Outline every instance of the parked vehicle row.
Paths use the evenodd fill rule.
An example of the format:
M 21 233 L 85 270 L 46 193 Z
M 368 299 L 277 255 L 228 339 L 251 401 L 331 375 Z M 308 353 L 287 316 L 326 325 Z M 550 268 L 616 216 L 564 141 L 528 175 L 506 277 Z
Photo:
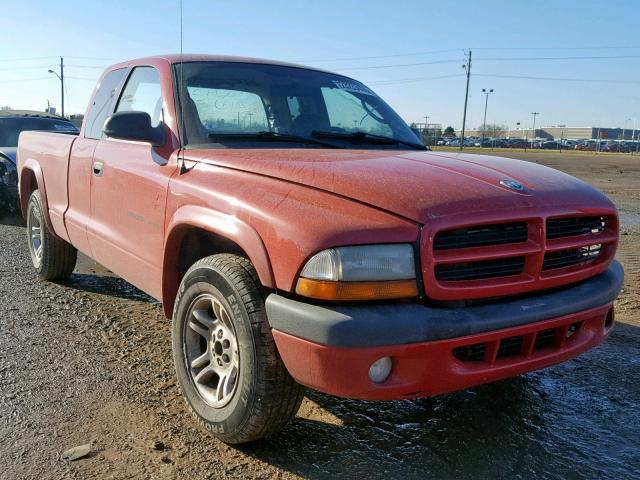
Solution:
M 565 139 L 561 140 L 510 138 L 491 138 L 465 137 L 463 144 L 464 147 L 499 148 L 515 148 L 522 149 L 526 148 L 537 149 L 564 150 L 571 150 L 630 153 L 638 151 L 640 146 L 639 142 L 629 141 L 605 140 L 584 139 L 578 140 L 569 140 Z M 433 140 L 434 145 L 443 146 L 459 147 L 461 143 L 460 138 L 450 137 L 448 138 L 438 137 Z

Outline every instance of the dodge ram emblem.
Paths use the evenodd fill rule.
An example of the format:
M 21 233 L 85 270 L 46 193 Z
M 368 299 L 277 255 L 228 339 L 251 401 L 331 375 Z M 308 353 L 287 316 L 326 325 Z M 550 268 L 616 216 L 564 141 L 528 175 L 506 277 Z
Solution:
M 525 186 L 520 183 L 514 180 L 500 180 L 499 184 L 511 190 L 521 192 L 525 191 Z

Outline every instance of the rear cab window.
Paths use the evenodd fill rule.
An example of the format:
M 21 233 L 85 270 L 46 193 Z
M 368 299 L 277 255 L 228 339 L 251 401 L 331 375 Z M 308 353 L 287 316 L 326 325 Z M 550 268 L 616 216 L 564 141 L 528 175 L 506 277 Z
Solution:
M 124 79 L 127 72 L 126 67 L 108 72 L 98 86 L 91 105 L 88 111 L 85 121 L 84 138 L 99 139 L 103 138 L 104 123 L 113 110 L 113 105 L 119 89 Z

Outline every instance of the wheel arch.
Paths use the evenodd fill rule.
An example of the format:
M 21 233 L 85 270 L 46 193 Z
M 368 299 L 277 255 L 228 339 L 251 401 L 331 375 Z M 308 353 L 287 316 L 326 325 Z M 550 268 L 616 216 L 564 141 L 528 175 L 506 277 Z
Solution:
M 220 253 L 231 253 L 246 257 L 253 264 L 263 287 L 275 289 L 274 277 L 266 248 L 259 234 L 249 225 L 233 216 L 199 206 L 185 206 L 177 210 L 169 222 L 166 231 L 164 246 L 162 276 L 162 300 L 164 312 L 169 319 L 172 315 L 176 296 L 182 278 L 190 266 L 198 260 L 207 256 Z
M 44 218 L 47 226 L 52 235 L 57 237 L 50 218 L 44 178 L 41 167 L 37 161 L 33 159 L 27 159 L 20 170 L 18 183 L 20 204 L 22 216 L 26 221 L 28 203 L 31 195 L 35 190 L 39 190 L 41 198 Z

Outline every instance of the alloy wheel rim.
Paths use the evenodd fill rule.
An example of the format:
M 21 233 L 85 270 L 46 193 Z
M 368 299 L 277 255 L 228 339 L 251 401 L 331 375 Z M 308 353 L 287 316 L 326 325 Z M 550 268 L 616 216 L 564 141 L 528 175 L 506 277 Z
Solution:
M 237 338 L 230 315 L 220 301 L 210 294 L 205 294 L 196 298 L 190 307 L 185 329 L 184 343 L 187 366 L 193 384 L 204 401 L 215 408 L 221 408 L 229 402 L 235 393 L 238 384 L 240 363 Z
M 43 253 L 42 222 L 40 212 L 37 206 L 32 206 L 29 211 L 27 228 L 29 237 L 29 246 L 34 262 L 37 267 L 41 262 Z

